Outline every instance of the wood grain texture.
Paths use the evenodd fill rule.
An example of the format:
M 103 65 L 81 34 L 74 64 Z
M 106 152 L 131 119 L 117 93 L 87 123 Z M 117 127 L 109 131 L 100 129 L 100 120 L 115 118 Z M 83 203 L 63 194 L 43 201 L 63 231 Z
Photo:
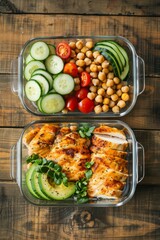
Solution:
M 141 143 L 144 147 L 145 151 L 145 177 L 143 181 L 140 183 L 143 185 L 149 184 L 154 185 L 159 185 L 160 187 L 160 180 L 159 176 L 160 162 L 159 163 L 160 155 L 160 131 L 134 130 L 137 141 Z M 11 164 L 10 160 L 11 150 L 11 146 L 12 146 L 17 143 L 18 140 L 23 129 L 9 128 L 0 128 L 0 136 L 3 136 L 0 140 L 0 153 L 1 151 L 0 160 L 0 180 L 11 180 L 10 175 Z M 149 148 L 147 147 L 150 146 Z
M 85 14 L 89 15 L 93 14 L 104 15 L 153 15 L 159 15 L 160 9 L 159 0 L 147 0 L 145 1 L 141 0 L 137 2 L 136 0 L 131 1 L 131 0 L 122 1 L 116 0 L 113 1 L 109 0 L 98 0 L 98 5 L 96 0 L 64 0 L 66 1 L 60 0 L 56 1 L 44 0 L 35 0 L 34 2 L 31 0 L 24 1 L 18 0 L 0 0 L 0 12 L 7 13 L 52 13 L 56 14 L 60 13 L 69 14 Z
M 160 207 L 158 203 L 160 196 L 160 188 L 155 186 L 146 188 L 142 186 L 138 187 L 134 196 L 127 204 L 118 208 L 98 208 L 84 207 L 80 208 L 76 207 L 60 208 L 42 207 L 40 208 L 27 203 L 21 195 L 17 185 L 13 183 L 0 184 L 0 232 L 0 240 L 14 239 L 23 240 L 37 239 L 58 240 L 66 239 L 64 240 L 99 239 L 116 239 L 120 240 L 137 239 L 147 240 L 152 239 L 160 239 L 160 227 L 159 229 L 160 221 L 159 217 L 160 211 Z
M 85 16 L 77 15 L 79 16 L 71 15 L 38 15 L 30 14 L 32 15 L 21 14 L 15 15 L 5 14 L 0 16 L 0 30 L 1 34 L 0 43 L 0 73 L 11 73 L 11 61 L 17 58 L 23 45 L 30 39 L 39 36 L 45 36 L 76 35 L 113 35 L 120 35 L 125 37 L 133 43 L 138 54 L 145 60 L 146 66 L 146 75 L 151 76 L 159 76 L 160 72 L 160 51 L 159 47 L 160 37 L 160 18 L 152 17 L 146 17 L 110 16 Z
M 146 77 L 146 88 L 143 94 L 138 97 L 136 105 L 133 109 L 127 116 L 122 118 L 121 120 L 126 122 L 133 128 L 142 129 L 140 128 L 149 129 L 160 129 L 160 97 L 159 93 L 160 85 L 160 78 L 154 78 Z M 11 84 L 14 79 L 17 83 L 17 78 L 10 75 L 6 75 L 2 74 L 0 77 L 0 95 L 1 99 L 0 104 L 0 116 L 1 114 L 0 122 L 0 126 L 4 126 L 6 127 L 10 126 L 15 127 L 17 126 L 22 127 L 34 120 L 40 119 L 38 118 L 40 117 L 34 116 L 26 111 L 23 107 L 18 96 L 12 93 L 11 88 Z M 41 118 L 44 119 L 44 117 Z

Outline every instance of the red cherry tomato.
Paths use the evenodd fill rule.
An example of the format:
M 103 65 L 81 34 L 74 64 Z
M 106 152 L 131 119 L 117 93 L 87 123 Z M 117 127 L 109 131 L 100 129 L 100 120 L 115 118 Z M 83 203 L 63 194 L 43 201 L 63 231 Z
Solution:
M 73 77 L 77 77 L 78 73 L 78 69 L 75 63 L 70 62 L 65 64 L 63 72 L 69 74 Z
M 81 82 L 81 86 L 84 87 L 88 86 L 90 84 L 91 80 L 90 74 L 87 72 L 83 71 L 80 75 Z
M 62 42 L 58 44 L 56 48 L 56 54 L 63 59 L 67 59 L 71 54 L 71 50 L 70 46 L 66 43 L 64 42 Z
M 83 112 L 84 113 L 88 113 L 92 111 L 93 111 L 94 107 L 94 101 L 93 101 L 88 98 L 85 98 L 78 103 L 78 107 L 79 111 Z
M 82 99 L 86 98 L 89 91 L 87 88 L 81 88 L 80 90 L 76 91 L 76 96 L 77 98 L 82 100 Z
M 78 107 L 78 101 L 76 97 L 72 96 L 73 97 L 69 97 L 66 102 L 66 106 L 68 110 L 73 111 L 75 111 Z

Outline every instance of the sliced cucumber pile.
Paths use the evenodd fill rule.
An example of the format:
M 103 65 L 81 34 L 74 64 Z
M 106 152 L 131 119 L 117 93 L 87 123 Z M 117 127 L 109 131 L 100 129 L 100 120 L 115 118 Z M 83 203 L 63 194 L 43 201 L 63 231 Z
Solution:
M 49 179 L 48 180 L 47 174 L 38 172 L 37 170 L 38 166 L 38 164 L 34 163 L 28 170 L 26 174 L 26 184 L 30 193 L 35 197 L 40 199 L 49 200 L 62 200 L 68 198 L 74 194 L 75 190 L 75 183 L 71 182 L 68 182 L 68 186 L 66 187 L 62 182 L 60 185 L 56 185 L 54 182 Z
M 107 40 L 105 41 L 101 41 L 96 43 L 94 48 L 92 49 L 95 51 L 99 51 L 111 64 L 113 68 L 114 74 L 122 80 L 125 80 L 129 72 L 129 60 L 128 55 L 125 49 L 116 42 Z

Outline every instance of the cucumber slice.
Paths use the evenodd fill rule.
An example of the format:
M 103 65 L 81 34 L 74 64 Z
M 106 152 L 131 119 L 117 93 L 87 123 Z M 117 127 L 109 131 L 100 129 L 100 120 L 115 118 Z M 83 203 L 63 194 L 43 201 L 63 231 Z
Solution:
M 48 46 L 45 42 L 39 41 L 37 42 L 32 45 L 30 53 L 33 58 L 37 60 L 45 60 L 49 55 L 49 48 Z
M 33 72 L 37 69 L 42 68 L 40 69 L 45 69 L 45 66 L 42 62 L 33 60 L 34 61 L 30 61 L 26 66 L 24 70 L 24 75 L 27 81 L 28 80 L 30 79 Z
M 68 187 L 66 187 L 63 183 L 59 185 L 54 184 L 54 183 L 47 178 L 47 174 L 43 173 L 41 174 L 39 174 L 38 179 L 39 185 L 41 189 L 41 191 L 45 194 L 50 198 L 56 200 L 63 200 L 67 198 L 68 198 L 74 194 L 75 190 L 75 183 L 71 182 L 68 183 Z
M 26 173 L 26 184 L 30 193 L 34 196 L 34 197 L 39 198 L 39 195 L 33 190 L 32 183 L 32 177 L 31 177 L 37 166 L 37 164 L 32 164 L 32 165 L 28 170 Z
M 42 97 L 40 97 L 37 102 L 38 103 L 36 103 L 39 111 L 42 112 L 43 112 L 41 107 L 41 103 Z
M 53 83 L 53 87 L 57 93 L 62 94 L 60 95 L 65 95 L 71 93 L 73 91 L 74 87 L 74 79 L 68 74 L 62 73 L 60 74 L 55 78 Z
M 64 64 L 63 60 L 58 56 L 54 55 L 50 55 L 45 61 L 45 65 L 47 69 L 50 73 L 55 74 L 59 73 L 63 70 Z
M 25 63 L 27 64 L 31 61 L 34 60 L 30 54 L 26 57 Z
M 56 93 L 51 93 L 53 94 L 48 94 L 42 98 L 41 103 L 41 108 L 43 112 L 49 114 L 56 113 L 62 111 L 65 106 L 65 102 L 62 96 Z
M 113 68 L 114 74 L 119 77 L 121 73 L 121 71 L 115 57 L 113 56 L 109 53 L 105 51 L 101 52 L 101 53 L 105 58 L 109 60 Z
M 31 79 L 32 80 L 36 80 L 40 85 L 42 89 L 42 95 L 44 95 L 48 93 L 49 91 L 49 82 L 48 81 L 43 75 L 37 74 L 38 75 L 34 75 Z
M 33 76 L 38 74 L 42 75 L 47 79 L 49 83 L 50 89 L 52 89 L 53 85 L 53 80 L 51 75 L 46 71 L 42 69 L 38 69 L 34 71 L 32 75 L 32 79 L 33 77 Z
M 56 54 L 56 49 L 54 45 L 48 44 L 49 49 L 50 53 L 50 55 Z
M 27 82 L 25 86 L 25 91 L 27 98 L 31 101 L 38 101 L 38 100 L 40 97 L 42 93 L 42 90 L 40 85 L 37 81 L 33 80 L 31 80 Z

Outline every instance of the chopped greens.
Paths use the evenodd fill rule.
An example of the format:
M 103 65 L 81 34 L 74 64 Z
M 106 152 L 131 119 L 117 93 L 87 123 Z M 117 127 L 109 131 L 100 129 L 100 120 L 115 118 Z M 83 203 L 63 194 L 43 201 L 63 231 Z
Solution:
M 84 138 L 90 138 L 91 137 L 93 132 L 95 128 L 95 126 L 92 126 L 88 123 L 84 123 L 80 124 L 80 125 L 78 129 L 78 131 L 81 137 Z

